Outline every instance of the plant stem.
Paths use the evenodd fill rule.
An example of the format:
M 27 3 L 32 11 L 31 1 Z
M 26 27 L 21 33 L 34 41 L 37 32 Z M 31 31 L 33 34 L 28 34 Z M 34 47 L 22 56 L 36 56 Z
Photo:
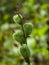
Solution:
M 25 60 L 28 64 L 29 65 L 30 65 L 30 61 L 29 58 L 25 58 Z
M 25 41 L 26 46 L 27 44 L 27 35 L 26 37 L 25 32 L 23 28 L 23 20 L 19 14 L 17 15 L 20 17 L 21 21 L 22 30 L 24 35 Z M 25 60 L 28 64 L 29 65 L 30 65 L 30 61 L 29 58 L 25 58 Z
M 27 44 L 27 36 L 25 34 L 23 27 L 23 20 L 19 14 L 17 15 L 20 17 L 21 21 L 22 30 L 24 35 L 25 40 L 25 44 Z

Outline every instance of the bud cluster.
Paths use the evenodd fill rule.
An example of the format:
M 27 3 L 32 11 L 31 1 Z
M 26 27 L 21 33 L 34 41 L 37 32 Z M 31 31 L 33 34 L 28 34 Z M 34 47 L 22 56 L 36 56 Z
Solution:
M 30 65 L 30 60 L 29 59 L 30 55 L 30 51 L 27 45 L 27 37 L 31 34 L 33 27 L 32 23 L 24 23 L 24 25 L 22 19 L 23 19 L 21 15 L 15 15 L 13 18 L 14 22 L 17 24 L 21 25 L 22 29 L 20 30 L 16 30 L 16 31 L 13 35 L 13 39 L 20 43 L 21 44 L 20 51 L 21 55 L 23 56 L 25 61 Z

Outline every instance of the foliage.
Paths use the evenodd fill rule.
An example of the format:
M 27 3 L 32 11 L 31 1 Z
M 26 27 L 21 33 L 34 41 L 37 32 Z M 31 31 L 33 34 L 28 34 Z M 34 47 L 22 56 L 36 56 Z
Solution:
M 49 5 L 48 5 L 46 0 L 0 0 L 0 65 L 29 65 L 27 64 L 34 65 L 49 65 L 49 26 L 48 13 L 47 9 L 49 6 Z M 22 46 L 25 50 L 29 49 L 28 50 L 30 51 L 26 52 L 26 53 L 25 57 L 28 56 L 27 58 L 24 58 L 23 54 L 24 53 L 25 54 L 25 51 L 21 51 L 23 52 L 22 54 L 20 51 L 20 49 Z M 17 18 L 13 20 L 13 16 L 16 15 L 17 17 Z M 13 35 L 16 35 L 16 41 L 14 38 L 13 40 Z M 24 47 L 23 46 L 26 44 L 27 44 L 26 48 Z M 25 33 L 25 37 L 24 35 Z M 26 37 L 27 35 L 27 39 Z M 21 22 L 23 23 L 20 23 Z M 17 33 L 18 32 L 20 33 Z

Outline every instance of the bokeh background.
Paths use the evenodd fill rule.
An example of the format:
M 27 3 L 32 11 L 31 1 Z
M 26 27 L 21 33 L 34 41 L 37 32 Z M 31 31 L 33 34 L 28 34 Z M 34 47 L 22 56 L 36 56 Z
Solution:
M 16 14 L 21 14 L 22 15 L 24 19 L 23 18 L 23 22 L 32 22 L 33 26 L 33 30 L 31 34 L 31 36 L 32 38 L 27 41 L 28 45 L 28 47 L 29 47 L 31 51 L 31 55 L 34 56 L 34 53 L 36 56 L 36 53 L 40 61 L 39 65 L 49 65 L 49 59 L 48 61 L 49 57 L 49 53 L 47 47 L 48 49 L 47 41 L 47 37 L 49 41 L 48 35 L 49 31 L 48 33 L 48 27 L 47 23 L 46 23 L 48 18 L 48 14 L 47 9 L 48 5 L 46 0 L 0 0 L 0 65 L 28 65 L 24 63 L 26 62 L 24 62 L 23 64 L 20 63 L 24 60 L 22 60 L 20 55 L 18 51 L 18 48 L 20 44 L 15 41 L 12 36 L 15 31 L 15 30 L 20 28 L 20 26 L 16 25 L 14 21 L 13 20 L 13 16 Z M 31 65 L 34 65 L 33 62 L 34 64 L 33 59 Z M 37 44 L 38 43 L 40 44 Z

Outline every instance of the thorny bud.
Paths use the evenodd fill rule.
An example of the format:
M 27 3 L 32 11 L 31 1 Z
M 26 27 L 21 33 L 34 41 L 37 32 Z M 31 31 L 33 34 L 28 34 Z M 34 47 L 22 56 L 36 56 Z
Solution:
M 14 15 L 13 18 L 14 22 L 20 24 L 21 24 L 21 22 L 22 16 L 20 15 Z
M 25 34 L 26 34 L 26 36 L 30 35 L 32 31 L 33 27 L 32 23 L 25 23 L 23 26 Z
M 27 45 L 25 44 L 23 44 L 20 49 L 20 51 L 23 57 L 25 58 L 29 58 L 30 56 L 30 51 Z
M 13 34 L 13 37 L 16 41 L 21 43 L 21 44 L 25 42 L 25 40 L 23 32 L 24 31 L 18 30 Z

